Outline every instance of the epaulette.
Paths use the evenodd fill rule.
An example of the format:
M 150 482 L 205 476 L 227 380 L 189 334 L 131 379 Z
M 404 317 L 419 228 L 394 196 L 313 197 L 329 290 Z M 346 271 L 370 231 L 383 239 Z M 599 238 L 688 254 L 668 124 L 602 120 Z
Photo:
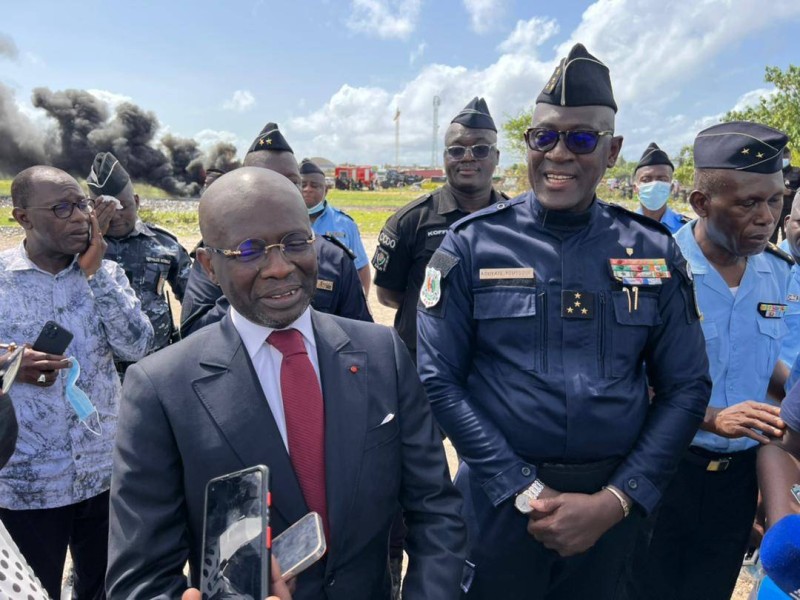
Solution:
M 792 267 L 795 263 L 794 258 L 788 253 L 783 250 L 773 243 L 769 242 L 766 247 L 765 251 L 781 259 L 786 262 Z
M 470 214 L 455 222 L 451 227 L 454 230 L 458 230 L 468 223 L 476 219 L 482 218 L 504 211 L 510 207 L 524 202 L 527 196 L 523 195 L 513 199 L 500 201 Z
M 356 256 L 354 252 L 334 236 L 330 234 L 323 234 L 322 238 L 323 237 L 330 242 L 341 248 L 350 258 L 351 260 L 355 260 Z
M 331 206 L 336 212 L 342 215 L 355 222 L 355 221 L 352 216 L 351 216 L 343 210 L 336 207 Z
M 650 228 L 666 234 L 672 238 L 672 232 L 664 225 L 662 223 L 644 215 L 630 210 L 621 205 L 614 203 L 609 203 L 599 200 L 597 201 L 605 205 L 610 208 L 621 212 L 625 215 L 643 225 Z
M 421 196 L 411 201 L 402 207 L 395 213 L 397 218 L 400 219 L 411 211 L 424 203 L 433 197 L 433 192 L 426 194 Z
M 150 223 L 146 223 L 147 227 L 152 230 L 159 233 L 163 234 L 169 237 L 175 241 L 179 243 L 178 237 L 171 232 L 159 226 Z

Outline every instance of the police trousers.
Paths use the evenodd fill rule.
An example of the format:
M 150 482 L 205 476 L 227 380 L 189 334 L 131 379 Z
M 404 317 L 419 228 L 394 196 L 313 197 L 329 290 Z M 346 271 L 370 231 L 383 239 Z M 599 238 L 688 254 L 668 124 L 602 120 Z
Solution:
M 563 558 L 534 539 L 527 531 L 527 517 L 519 513 L 513 505 L 513 497 L 494 509 L 479 484 L 470 481 L 468 467 L 462 462 L 455 483 L 464 496 L 464 515 L 468 527 L 470 552 L 462 586 L 463 598 L 467 600 L 567 600 L 582 598 L 597 600 L 618 600 L 629 583 L 630 573 L 629 565 L 643 514 L 635 506 L 629 516 L 603 535 L 591 549 L 579 555 Z M 594 493 L 600 490 L 617 468 L 619 461 L 613 460 L 596 463 L 572 465 L 540 464 L 538 477 L 549 486 L 563 492 Z

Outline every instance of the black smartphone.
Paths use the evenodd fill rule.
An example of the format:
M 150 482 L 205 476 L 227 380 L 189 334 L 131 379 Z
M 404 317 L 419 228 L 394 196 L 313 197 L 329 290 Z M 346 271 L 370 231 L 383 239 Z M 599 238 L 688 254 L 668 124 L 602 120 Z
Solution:
M 73 338 L 73 334 L 53 321 L 47 321 L 43 327 L 39 335 L 32 348 L 37 351 L 55 355 L 63 355 Z
M 285 580 L 294 577 L 312 565 L 324 555 L 326 550 L 326 542 L 321 518 L 319 514 L 311 511 L 275 538 L 272 549 L 273 555 L 280 568 L 281 578 Z
M 219 600 L 232 597 L 256 600 L 262 600 L 269 597 L 271 532 L 269 526 L 269 511 L 270 499 L 267 466 L 259 465 L 210 480 L 206 486 L 201 575 L 201 592 L 203 600 Z

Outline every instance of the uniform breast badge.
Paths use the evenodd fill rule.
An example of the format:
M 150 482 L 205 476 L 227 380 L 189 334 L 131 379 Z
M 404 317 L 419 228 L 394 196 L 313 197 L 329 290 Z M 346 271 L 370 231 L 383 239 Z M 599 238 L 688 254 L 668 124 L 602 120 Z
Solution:
M 760 315 L 765 318 L 770 319 L 779 319 L 783 318 L 788 305 L 783 304 L 759 303 L 757 308 Z
M 593 319 L 595 315 L 595 294 L 593 293 L 580 290 L 562 290 L 561 297 L 561 317 L 568 319 Z
M 623 284 L 625 292 L 627 296 L 629 312 L 638 310 L 639 286 L 653 286 L 662 285 L 662 280 L 671 278 L 671 273 L 664 258 L 641 258 L 634 259 L 613 258 L 609 260 L 612 277 Z
M 420 300 L 423 306 L 430 308 L 434 307 L 441 300 L 441 271 L 430 266 L 426 268 L 424 281 L 420 291 Z

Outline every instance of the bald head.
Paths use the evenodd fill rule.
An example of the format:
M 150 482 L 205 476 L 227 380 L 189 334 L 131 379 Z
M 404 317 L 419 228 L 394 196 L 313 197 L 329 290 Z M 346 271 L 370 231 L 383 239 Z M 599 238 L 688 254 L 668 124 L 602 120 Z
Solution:
M 12 181 L 11 190 L 12 202 L 14 207 L 24 208 L 30 205 L 31 198 L 34 197 L 37 184 L 42 183 L 48 183 L 74 185 L 79 187 L 77 181 L 65 171 L 51 166 L 37 165 L 28 168 L 20 172 Z
M 300 229 L 310 229 L 307 212 L 302 196 L 296 186 L 285 177 L 274 171 L 263 168 L 245 166 L 221 176 L 206 191 L 201 198 L 199 208 L 199 216 L 202 238 L 207 245 L 214 247 L 233 247 L 243 239 L 242 232 L 238 231 L 239 224 L 251 222 L 258 216 L 282 215 L 296 220 Z

